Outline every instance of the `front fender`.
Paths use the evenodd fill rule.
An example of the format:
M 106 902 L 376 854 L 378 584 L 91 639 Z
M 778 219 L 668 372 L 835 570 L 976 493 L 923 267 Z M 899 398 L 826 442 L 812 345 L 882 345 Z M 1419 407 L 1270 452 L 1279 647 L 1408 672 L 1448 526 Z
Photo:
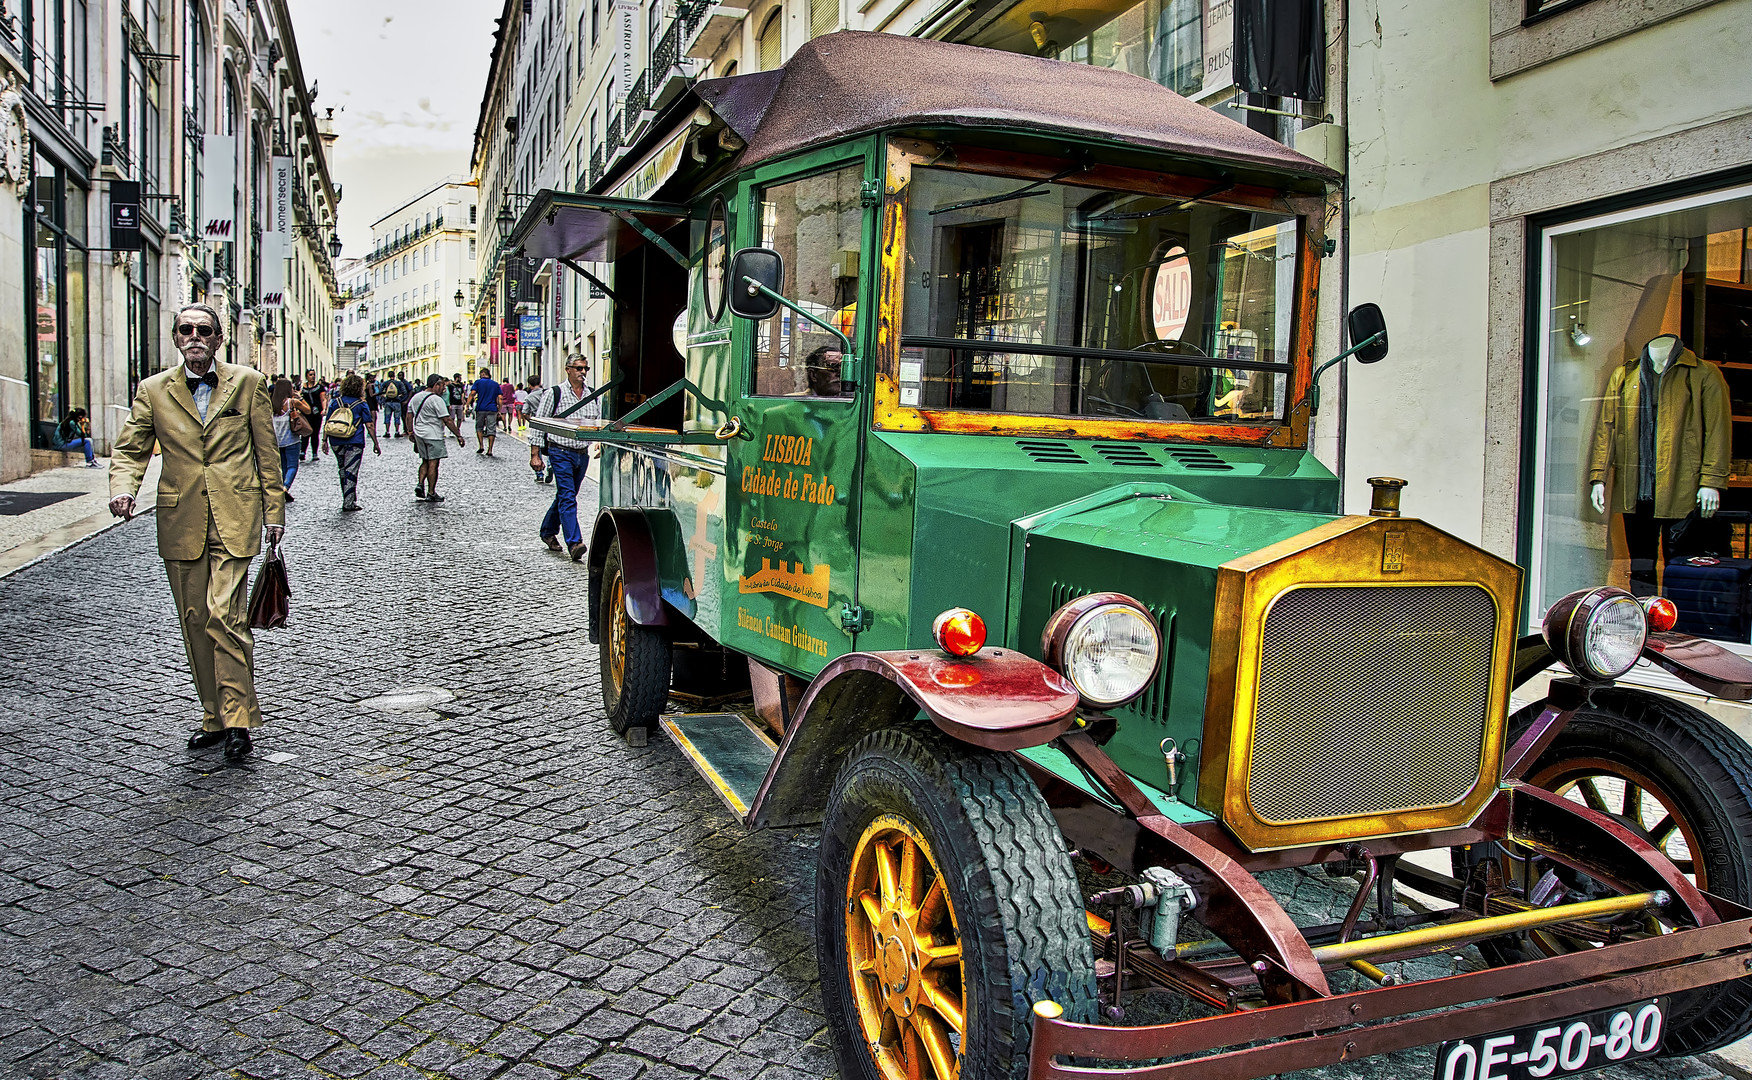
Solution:
M 854 653 L 837 658 L 818 674 L 806 690 L 746 819 L 751 828 L 818 822 L 831 784 L 844 756 L 868 732 L 913 722 L 920 711 L 952 738 L 997 752 L 1044 744 L 1063 733 L 1074 723 L 1079 697 L 1072 683 L 1045 664 L 1015 651 L 1001 648 L 966 658 L 952 658 L 934 650 Z
M 627 615 L 633 623 L 642 626 L 666 626 L 670 622 L 663 602 L 657 550 L 650 525 L 641 509 L 609 508 L 599 513 L 589 544 L 589 641 L 598 643 L 602 577 L 608 549 L 614 539 L 620 540 Z
M 1752 700 L 1752 663 L 1711 641 L 1669 631 L 1650 633 L 1642 655 L 1669 672 L 1713 696 L 1738 701 Z

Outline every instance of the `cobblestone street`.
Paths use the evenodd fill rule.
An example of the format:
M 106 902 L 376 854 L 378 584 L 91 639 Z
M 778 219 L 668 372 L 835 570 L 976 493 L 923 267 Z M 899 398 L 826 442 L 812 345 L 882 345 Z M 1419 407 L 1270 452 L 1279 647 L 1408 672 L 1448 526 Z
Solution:
M 259 686 L 268 723 L 246 768 L 182 746 L 199 716 L 149 518 L 113 530 L 0 582 L 0 990 L 0 1076 L 170 1079 L 207 1076 L 535 1077 L 826 1077 L 834 1073 L 817 991 L 811 922 L 814 830 L 745 833 L 667 741 L 632 750 L 610 735 L 600 714 L 596 650 L 584 637 L 585 571 L 538 544 L 534 525 L 554 489 L 532 483 L 521 444 L 502 437 L 494 460 L 451 446 L 437 506 L 412 501 L 413 453 L 399 440 L 364 461 L 360 514 L 342 516 L 332 458 L 304 465 L 287 518 L 294 625 L 258 635 Z M 1318 1072 L 1320 1077 L 1428 1077 L 1428 1049 Z M 1601 1077 L 1712 1080 L 1725 1074 L 1701 1062 L 1657 1062 L 1600 1073 Z

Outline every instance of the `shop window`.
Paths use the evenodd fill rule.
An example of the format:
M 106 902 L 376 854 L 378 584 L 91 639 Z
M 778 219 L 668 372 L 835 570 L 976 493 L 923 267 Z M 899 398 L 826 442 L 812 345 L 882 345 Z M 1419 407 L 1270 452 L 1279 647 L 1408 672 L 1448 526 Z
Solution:
M 785 261 L 785 294 L 808 312 L 834 324 L 843 333 L 856 339 L 858 264 L 864 214 L 860 192 L 863 173 L 862 163 L 763 190 L 760 196 L 761 246 L 776 249 Z M 753 393 L 761 395 L 827 397 L 851 396 L 840 381 L 840 346 L 833 335 L 783 309 L 758 328 L 754 349 Z
M 1663 593 L 1676 600 L 1688 631 L 1746 643 L 1752 633 L 1752 377 L 1752 186 L 1547 228 L 1543 236 L 1541 333 L 1535 347 L 1539 410 L 1533 440 L 1537 475 L 1532 512 L 1532 614 L 1537 619 L 1560 595 L 1608 581 L 1640 595 Z

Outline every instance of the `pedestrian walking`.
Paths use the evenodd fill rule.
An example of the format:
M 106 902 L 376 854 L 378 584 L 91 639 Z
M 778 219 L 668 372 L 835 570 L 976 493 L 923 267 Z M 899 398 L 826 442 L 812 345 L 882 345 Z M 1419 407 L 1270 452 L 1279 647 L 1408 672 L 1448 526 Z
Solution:
M 469 395 L 469 402 L 474 411 L 477 443 L 477 453 L 492 456 L 499 416 L 501 389 L 500 384 L 492 378 L 489 368 L 483 367 L 479 370 L 479 377 L 472 385 Z
M 199 304 L 182 306 L 173 322 L 173 343 L 183 363 L 142 380 L 115 446 L 109 471 L 111 514 L 128 519 L 155 446 L 163 457 L 156 509 L 158 546 L 177 607 L 187 659 L 202 706 L 202 726 L 187 741 L 192 750 L 223 743 L 227 761 L 242 761 L 252 750 L 250 731 L 262 723 L 253 674 L 253 637 L 247 618 L 248 569 L 264 542 L 276 548 L 284 531 L 284 492 L 266 377 L 251 367 L 217 362 L 215 356 L 224 339 L 223 325 L 214 309 Z
M 500 382 L 501 393 L 500 397 L 501 425 L 506 434 L 512 434 L 514 421 L 516 416 L 515 385 L 507 379 Z
M 307 369 L 299 393 L 307 408 L 307 415 L 311 420 L 311 432 L 304 437 L 302 451 L 307 452 L 310 460 L 315 461 L 320 454 L 323 439 L 318 419 L 325 416 L 328 391 L 326 384 L 319 380 L 314 369 Z
M 402 433 L 402 407 L 405 400 L 398 372 L 387 376 L 377 383 L 377 402 L 375 407 L 380 414 L 382 434 L 384 438 L 400 438 Z
M 325 419 L 323 429 L 338 469 L 343 503 L 341 509 L 344 513 L 361 510 L 357 500 L 357 481 L 363 457 L 365 434 L 369 432 L 374 453 L 381 456 L 374 413 L 364 395 L 364 380 L 355 372 L 344 379 Z
M 543 389 L 540 377 L 538 375 L 530 377 L 526 407 L 523 412 L 525 430 L 527 434 L 528 424 L 528 418 L 533 414 L 533 410 Z M 552 470 L 537 468 L 534 473 L 534 479 L 537 484 L 552 482 Z
M 514 409 L 512 423 L 519 433 L 526 429 L 526 421 L 528 405 L 529 391 L 526 387 L 517 387 L 513 393 Z
M 299 469 L 304 432 L 312 430 L 309 408 L 289 379 L 282 376 L 275 380 L 270 396 L 274 429 L 280 455 L 283 485 L 287 504 L 295 501 L 290 489 Z
M 445 433 L 447 427 L 457 438 L 460 446 L 467 446 L 459 423 L 451 416 L 442 391 L 445 381 L 443 376 L 434 374 L 428 377 L 426 389 L 415 393 L 408 402 L 407 422 L 411 439 L 419 458 L 420 466 L 415 488 L 415 499 L 441 503 L 445 499 L 436 489 L 441 460 L 447 456 Z
M 539 529 L 540 539 L 552 550 L 562 550 L 559 537 L 563 535 L 567 553 L 575 563 L 587 552 L 577 515 L 577 495 L 585 474 L 589 444 L 581 440 L 544 433 L 539 427 L 530 429 L 530 467 L 539 471 L 543 468 L 542 453 L 545 448 L 556 488 L 555 497 Z M 565 367 L 566 380 L 541 393 L 532 404 L 533 417 L 600 419 L 600 408 L 596 401 L 585 402 L 590 396 L 587 380 L 589 365 L 584 355 L 571 356 Z
M 444 391 L 451 418 L 459 429 L 464 421 L 469 388 L 462 374 L 457 371 L 446 384 Z
M 86 468 L 101 468 L 95 457 L 94 444 L 90 436 L 90 424 L 87 411 L 82 408 L 75 408 L 54 428 L 52 449 L 66 452 L 82 451 Z

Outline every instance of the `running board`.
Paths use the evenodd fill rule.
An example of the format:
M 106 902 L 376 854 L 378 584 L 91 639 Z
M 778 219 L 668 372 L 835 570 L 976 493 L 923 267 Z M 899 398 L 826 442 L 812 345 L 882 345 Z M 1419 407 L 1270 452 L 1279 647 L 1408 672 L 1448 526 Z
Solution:
M 658 718 L 663 730 L 742 822 L 746 823 L 750 806 L 776 755 L 776 746 L 765 733 L 737 713 L 700 713 L 665 716 Z

